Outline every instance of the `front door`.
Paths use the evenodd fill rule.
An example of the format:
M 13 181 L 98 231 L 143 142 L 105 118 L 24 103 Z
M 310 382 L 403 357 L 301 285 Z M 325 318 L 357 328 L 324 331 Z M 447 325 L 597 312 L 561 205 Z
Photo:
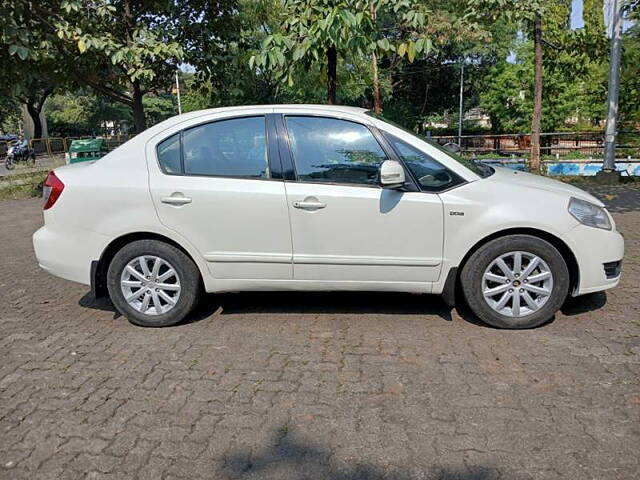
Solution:
M 151 195 L 162 223 L 190 241 L 207 261 L 213 277 L 224 279 L 292 279 L 292 255 L 288 208 L 282 179 L 274 178 L 267 147 L 267 129 L 264 115 L 219 120 L 198 125 L 176 133 L 158 144 L 149 165 Z
M 370 129 L 362 124 L 342 119 L 312 116 L 284 115 L 284 123 L 295 168 L 295 180 L 285 183 L 290 214 L 293 244 L 294 279 L 299 280 L 313 280 L 335 282 L 415 282 L 426 283 L 438 280 L 442 258 L 443 236 L 443 205 L 438 195 L 420 192 L 406 192 L 379 188 L 378 183 L 378 167 L 387 156 Z

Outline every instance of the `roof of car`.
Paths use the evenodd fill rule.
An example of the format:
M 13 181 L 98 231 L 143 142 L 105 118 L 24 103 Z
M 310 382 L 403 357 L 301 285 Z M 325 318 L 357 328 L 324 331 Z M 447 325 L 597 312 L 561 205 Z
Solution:
M 270 104 L 268 105 L 251 105 L 224 107 L 203 110 L 191 112 L 182 115 L 182 117 L 189 116 L 199 116 L 207 113 L 230 112 L 248 110 L 264 109 L 265 111 L 269 111 L 273 109 L 280 110 L 303 110 L 307 111 L 316 110 L 328 111 L 338 113 L 344 113 L 361 114 L 369 110 L 368 109 L 357 107 L 337 105 L 309 104 Z
M 358 107 L 316 104 L 272 104 L 268 105 L 251 105 L 224 107 L 194 111 L 171 117 L 149 128 L 134 138 L 139 142 L 152 137 L 157 134 L 180 123 L 201 117 L 218 114 L 228 114 L 232 115 L 236 112 L 240 113 L 244 111 L 249 111 L 253 113 L 264 114 L 272 112 L 281 112 L 294 111 L 298 110 L 305 113 L 320 112 L 338 114 L 344 114 L 361 115 L 368 111 L 367 109 Z

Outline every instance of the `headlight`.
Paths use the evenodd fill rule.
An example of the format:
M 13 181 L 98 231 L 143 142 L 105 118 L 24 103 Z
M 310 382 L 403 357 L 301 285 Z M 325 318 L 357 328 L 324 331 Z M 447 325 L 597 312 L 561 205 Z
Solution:
M 608 215 L 604 208 L 598 206 L 580 199 L 572 197 L 570 200 L 568 208 L 569 213 L 581 223 L 588 226 L 602 229 L 611 230 L 612 226 Z

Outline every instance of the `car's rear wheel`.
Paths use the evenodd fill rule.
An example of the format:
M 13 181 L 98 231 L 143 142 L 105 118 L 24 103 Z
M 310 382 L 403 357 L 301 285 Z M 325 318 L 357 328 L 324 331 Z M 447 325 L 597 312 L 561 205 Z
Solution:
M 464 296 L 471 309 L 481 320 L 495 327 L 514 329 L 532 328 L 547 322 L 561 306 L 567 296 L 570 280 L 567 266 L 562 256 L 555 247 L 545 240 L 529 235 L 511 235 L 493 240 L 480 247 L 468 260 L 461 273 L 461 282 Z
M 195 264 L 184 252 L 172 245 L 156 240 L 139 240 L 126 245 L 112 258 L 107 274 L 107 283 L 110 296 L 115 307 L 135 325 L 157 327 L 175 325 L 184 319 L 193 309 L 197 303 L 201 293 L 201 282 L 199 272 Z

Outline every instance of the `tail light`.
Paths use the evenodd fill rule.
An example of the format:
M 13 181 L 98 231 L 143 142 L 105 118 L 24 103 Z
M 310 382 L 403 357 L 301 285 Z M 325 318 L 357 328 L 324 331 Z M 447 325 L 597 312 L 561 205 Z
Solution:
M 56 202 L 60 196 L 65 186 L 64 185 L 61 180 L 57 177 L 53 171 L 50 171 L 43 185 L 43 197 L 45 202 L 43 209 L 46 210 L 52 207 Z

